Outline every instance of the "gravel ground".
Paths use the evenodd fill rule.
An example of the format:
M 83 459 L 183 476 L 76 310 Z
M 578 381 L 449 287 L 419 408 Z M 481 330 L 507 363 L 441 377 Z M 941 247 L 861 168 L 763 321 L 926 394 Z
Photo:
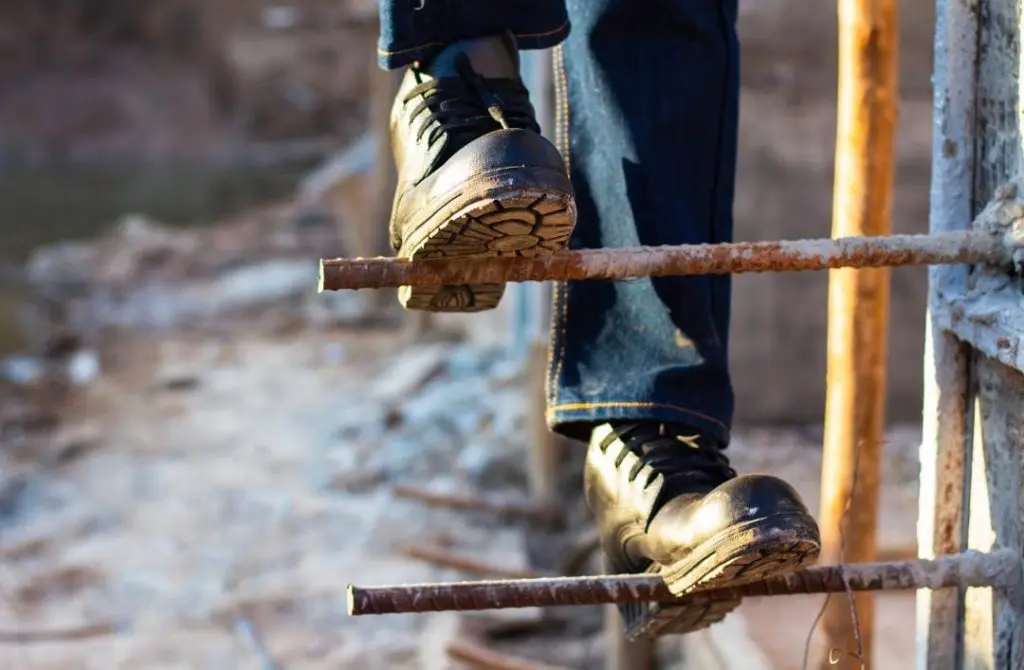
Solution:
M 82 641 L 0 647 L 0 665 L 12 668 L 437 668 L 439 655 L 423 642 L 442 634 L 465 635 L 447 616 L 347 617 L 345 584 L 406 583 L 460 578 L 460 574 L 401 556 L 395 549 L 410 544 L 443 546 L 507 570 L 528 568 L 525 529 L 394 499 L 396 483 L 515 499 L 525 497 L 525 395 L 514 364 L 499 351 L 436 343 L 400 347 L 394 333 L 309 329 L 287 335 L 258 333 L 223 339 L 176 334 L 125 338 L 104 359 L 104 372 L 76 394 L 48 448 L 65 454 L 58 464 L 29 479 L 4 527 L 0 549 L 5 564 L 0 620 L 6 630 L 42 630 L 102 623 L 117 626 L 116 634 Z M 732 453 L 740 468 L 775 472 L 792 480 L 815 506 L 820 429 L 741 429 Z M 882 544 L 907 542 L 907 520 L 914 517 L 915 431 L 894 433 L 887 466 L 887 511 L 882 520 Z M 593 667 L 600 649 L 594 612 L 582 613 L 554 645 L 522 640 L 502 648 L 566 667 Z M 247 640 L 254 629 L 264 653 Z

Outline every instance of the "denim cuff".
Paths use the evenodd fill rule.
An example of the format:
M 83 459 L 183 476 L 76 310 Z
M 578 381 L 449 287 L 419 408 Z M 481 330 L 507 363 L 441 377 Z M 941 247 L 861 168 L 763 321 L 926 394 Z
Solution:
M 651 421 L 682 424 L 716 441 L 724 448 L 730 443 L 730 430 L 727 425 L 704 413 L 673 405 L 643 402 L 590 402 L 586 403 L 564 403 L 547 409 L 546 418 L 549 428 L 555 432 L 575 440 L 585 442 L 589 440 L 589 432 L 594 425 L 610 421 Z
M 379 66 L 386 70 L 398 69 L 417 61 L 430 59 L 450 44 L 460 40 L 486 36 L 508 31 L 515 36 L 518 47 L 523 50 L 550 48 L 562 42 L 569 35 L 570 25 L 564 3 L 550 0 L 519 0 L 515 2 L 493 2 L 480 0 L 380 0 L 380 34 L 377 53 Z

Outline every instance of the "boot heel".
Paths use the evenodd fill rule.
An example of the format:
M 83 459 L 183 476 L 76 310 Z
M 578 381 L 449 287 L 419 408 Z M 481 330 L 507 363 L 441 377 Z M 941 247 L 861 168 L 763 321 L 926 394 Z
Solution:
M 575 205 L 572 193 L 547 190 L 511 188 L 501 193 L 492 192 L 465 206 L 428 233 L 408 256 L 413 259 L 450 259 L 495 256 L 512 256 L 533 257 L 550 255 L 566 248 L 575 223 Z M 405 309 L 438 312 L 476 312 L 495 308 L 504 294 L 504 284 L 400 287 L 399 301 Z

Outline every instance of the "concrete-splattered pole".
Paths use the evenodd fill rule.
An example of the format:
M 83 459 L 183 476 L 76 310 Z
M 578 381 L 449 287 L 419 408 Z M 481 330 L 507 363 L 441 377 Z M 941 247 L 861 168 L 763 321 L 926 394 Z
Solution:
M 823 564 L 872 562 L 877 557 L 877 520 L 886 382 L 890 272 L 886 269 L 860 270 L 843 269 L 831 271 L 829 287 L 827 390 L 820 521 Z M 839 0 L 839 69 L 838 114 L 832 237 L 890 235 L 894 166 L 894 143 L 897 114 L 898 13 L 896 0 Z M 823 644 L 818 666 L 824 670 L 835 668 L 835 658 L 855 656 L 863 668 L 871 665 L 874 595 L 868 592 L 830 598 L 822 618 Z
M 933 337 L 933 352 L 926 372 L 934 383 L 925 421 L 927 442 L 922 447 L 922 494 L 921 504 L 935 503 L 935 512 L 919 537 L 922 556 L 974 548 L 1004 547 L 1024 554 L 1024 361 L 1019 343 L 1024 333 L 1020 280 L 994 268 L 979 267 L 956 271 L 933 271 L 931 282 L 932 321 L 942 332 L 942 338 Z M 1021 0 L 944 0 L 937 5 L 935 103 L 932 232 L 963 229 L 972 215 L 1000 226 L 1022 218 L 1024 203 L 1021 116 Z M 930 670 L 989 670 L 1024 667 L 1024 595 L 1019 591 L 974 588 L 919 599 L 918 667 Z M 950 340 L 969 346 L 952 346 Z
M 965 498 L 965 475 L 969 478 L 970 347 L 944 328 L 943 294 L 949 289 L 960 294 L 965 290 L 968 266 L 930 267 L 923 387 L 923 426 L 920 452 L 918 542 L 918 556 L 926 560 L 963 551 L 967 546 Z M 937 0 L 936 7 L 933 89 L 934 98 L 929 232 L 946 233 L 967 229 L 974 215 L 973 194 L 975 151 L 975 71 L 978 54 L 978 0 Z M 953 670 L 960 668 L 964 593 L 963 587 L 939 591 L 923 590 L 916 595 L 916 670 Z

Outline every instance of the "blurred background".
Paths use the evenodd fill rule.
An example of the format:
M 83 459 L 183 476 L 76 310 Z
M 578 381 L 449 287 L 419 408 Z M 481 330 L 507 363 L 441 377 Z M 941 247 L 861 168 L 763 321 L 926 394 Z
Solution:
M 427 319 L 398 309 L 392 292 L 315 294 L 319 257 L 390 254 L 381 220 L 390 204 L 390 157 L 374 132 L 386 113 L 395 79 L 375 68 L 377 20 L 374 0 L 7 0 L 0 4 L 0 569 L 0 665 L 5 668 L 463 668 L 448 658 L 444 640 L 462 640 L 566 668 L 598 668 L 606 645 L 599 611 L 521 612 L 484 619 L 442 616 L 348 619 L 344 586 L 595 568 L 570 561 L 586 545 L 587 517 L 578 498 L 580 448 L 569 446 L 562 527 L 435 509 L 394 496 L 397 484 L 526 504 L 537 489 L 529 454 L 540 438 L 533 403 L 539 391 L 522 343 L 520 302 L 508 297 L 497 311 L 472 316 Z M 759 0 L 741 3 L 742 103 L 736 239 L 755 240 L 828 236 L 830 228 L 835 121 L 836 23 L 833 3 Z M 826 275 L 737 276 L 731 350 L 738 406 L 735 460 L 740 468 L 786 475 L 816 507 L 825 376 Z M 893 272 L 888 408 L 891 426 L 881 527 L 883 552 L 913 553 L 926 271 L 903 268 Z M 927 230 L 931 118 L 932 3 L 905 1 L 902 8 L 901 101 L 894 224 L 897 233 Z M 785 622 L 755 598 L 742 606 L 750 634 L 775 669 L 798 668 L 819 600 L 790 598 Z M 879 595 L 877 651 L 898 668 L 910 665 L 913 595 Z M 476 573 L 408 555 L 410 545 L 432 546 L 482 562 Z M 62 629 L 83 639 L 25 641 L 18 631 L 56 636 Z M 678 667 L 678 642 L 662 644 L 662 667 Z

